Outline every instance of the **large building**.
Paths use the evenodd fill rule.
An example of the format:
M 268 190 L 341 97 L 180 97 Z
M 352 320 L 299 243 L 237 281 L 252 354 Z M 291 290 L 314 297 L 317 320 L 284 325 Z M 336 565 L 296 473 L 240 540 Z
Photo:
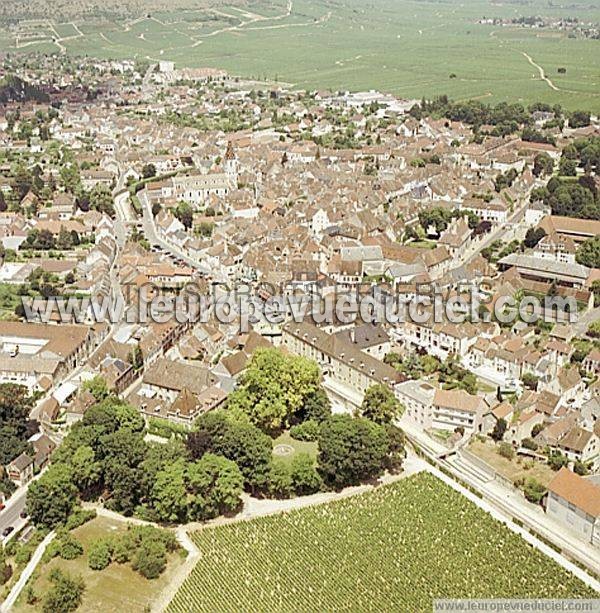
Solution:
M 465 432 L 471 434 L 479 430 L 483 417 L 488 407 L 485 401 L 482 397 L 472 395 L 463 390 L 445 390 L 437 389 L 434 394 L 431 427 L 435 429 L 454 431 L 458 428 L 463 428 Z
M 12 383 L 24 385 L 31 391 L 48 389 L 51 385 L 62 378 L 73 369 L 80 365 L 94 347 L 96 338 L 91 327 L 76 325 L 56 325 L 16 322 L 0 322 L 0 383 Z
M 320 365 L 325 379 L 324 385 L 334 400 L 334 404 L 350 409 L 360 406 L 366 390 L 374 384 L 383 384 L 393 389 L 397 383 L 403 382 L 406 378 L 393 368 L 359 349 L 342 335 L 330 335 L 309 322 L 291 322 L 282 327 L 282 346 L 291 353 L 313 359 Z
M 596 546 L 600 546 L 600 487 L 587 478 L 582 478 L 566 468 L 562 468 L 551 481 L 548 487 L 549 492 L 546 501 L 546 510 L 549 516 L 564 525 L 575 534 Z

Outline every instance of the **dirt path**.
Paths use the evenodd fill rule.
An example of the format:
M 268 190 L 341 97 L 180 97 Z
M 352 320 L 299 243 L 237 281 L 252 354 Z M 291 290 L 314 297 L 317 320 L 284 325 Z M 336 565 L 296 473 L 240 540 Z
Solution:
M 563 91 L 558 88 L 546 75 L 544 69 L 538 64 L 525 52 L 521 52 L 524 57 L 528 60 L 530 64 L 536 68 L 539 72 L 540 78 L 548 84 L 550 88 L 556 91 Z
M 247 29 L 245 26 L 263 21 L 274 21 L 283 19 L 291 15 L 293 4 L 293 0 L 288 0 L 286 12 L 272 17 L 257 15 L 255 15 L 246 21 L 242 20 L 239 25 L 229 26 L 225 27 L 202 36 L 191 45 L 191 47 L 196 47 L 203 43 L 202 39 L 212 37 L 225 32 L 234 32 L 243 29 Z M 213 12 L 217 13 L 220 11 L 213 10 Z M 229 17 L 233 17 L 233 15 L 226 15 Z

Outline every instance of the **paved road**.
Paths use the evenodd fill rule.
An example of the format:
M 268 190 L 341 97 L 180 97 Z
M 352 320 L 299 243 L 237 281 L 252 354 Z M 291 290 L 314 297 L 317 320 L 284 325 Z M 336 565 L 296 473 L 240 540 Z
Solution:
M 7 501 L 6 508 L 0 511 L 0 542 L 5 543 L 15 536 L 18 531 L 26 525 L 27 521 L 19 516 L 24 511 L 26 504 L 26 500 L 27 488 L 21 488 Z M 1 536 L 3 531 L 10 526 L 16 529 L 6 538 Z
M 40 544 L 34 553 L 30 561 L 24 569 L 15 585 L 14 585 L 5 601 L 0 606 L 0 610 L 2 613 L 10 611 L 14 605 L 20 594 L 31 577 L 40 561 L 47 547 L 56 536 L 54 532 L 50 532 Z
M 153 245 L 159 245 L 165 251 L 184 261 L 190 267 L 206 275 L 214 276 L 212 271 L 208 266 L 204 265 L 193 259 L 184 251 L 176 246 L 166 241 L 161 237 L 157 233 L 150 205 L 143 191 L 138 193 L 138 197 L 142 206 L 143 216 L 143 232 L 148 241 Z

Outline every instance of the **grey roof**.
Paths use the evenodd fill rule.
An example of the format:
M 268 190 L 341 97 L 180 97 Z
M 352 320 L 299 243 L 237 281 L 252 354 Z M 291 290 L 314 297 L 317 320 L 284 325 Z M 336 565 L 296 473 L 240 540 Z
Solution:
M 587 279 L 590 273 L 590 269 L 579 264 L 564 263 L 549 259 L 528 255 L 513 253 L 501 259 L 498 263 L 504 265 L 525 268 L 551 274 L 557 274 L 580 278 L 584 280 Z
M 344 260 L 356 261 L 377 260 L 383 260 L 383 254 L 380 246 L 360 246 L 358 247 L 343 247 L 341 250 L 341 259 Z

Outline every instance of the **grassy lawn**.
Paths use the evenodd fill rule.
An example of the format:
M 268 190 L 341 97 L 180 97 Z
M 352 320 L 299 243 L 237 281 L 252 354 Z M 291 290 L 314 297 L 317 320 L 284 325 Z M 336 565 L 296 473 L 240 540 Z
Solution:
M 427 249 L 432 249 L 436 247 L 436 242 L 432 240 L 423 239 L 421 240 L 413 241 L 407 244 L 408 246 L 413 247 Z
M 167 610 L 171 613 L 277 611 L 382 611 L 431 612 L 434 598 L 556 598 L 595 597 L 595 592 L 460 494 L 428 473 L 421 473 L 373 491 L 334 502 L 271 516 L 201 530 L 192 535 L 203 554 Z
M 38 579 L 32 584 L 41 601 L 50 584 L 48 579 L 50 571 L 57 567 L 73 575 L 82 575 L 86 587 L 82 604 L 78 611 L 93 613 L 100 611 L 123 611 L 129 613 L 143 612 L 165 588 L 183 561 L 177 551 L 169 556 L 167 569 L 158 579 L 150 581 L 131 569 L 130 565 L 113 563 L 101 571 L 93 571 L 87 565 L 87 551 L 91 542 L 100 538 L 126 532 L 127 522 L 99 517 L 72 531 L 74 535 L 84 546 L 84 554 L 77 559 L 68 561 L 56 558 L 37 569 Z M 42 611 L 42 602 L 32 606 L 26 604 L 22 595 L 15 608 L 16 611 Z
M 528 469 L 526 468 L 533 460 L 516 457 L 510 460 L 501 456 L 497 453 L 497 447 L 490 441 L 482 442 L 474 438 L 467 449 L 479 457 L 492 466 L 502 475 L 514 482 L 516 479 L 532 477 L 536 479 L 546 487 L 556 474 L 548 465 L 538 461 L 533 461 L 533 466 Z
M 277 446 L 282 445 L 288 446 L 294 448 L 291 453 L 284 455 L 274 453 L 274 456 L 283 461 L 290 462 L 297 453 L 307 453 L 316 460 L 318 450 L 318 446 L 316 442 L 306 442 L 293 439 L 288 432 L 285 432 L 272 442 L 274 450 Z

